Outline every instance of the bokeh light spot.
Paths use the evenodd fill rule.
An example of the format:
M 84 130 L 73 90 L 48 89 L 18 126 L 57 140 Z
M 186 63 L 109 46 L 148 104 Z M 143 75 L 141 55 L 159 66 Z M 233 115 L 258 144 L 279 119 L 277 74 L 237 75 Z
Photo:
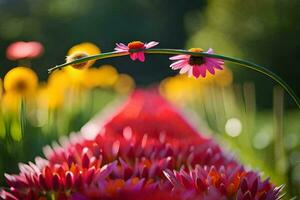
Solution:
M 236 137 L 239 136 L 242 130 L 242 124 L 240 120 L 236 118 L 232 118 L 228 119 L 225 125 L 225 130 L 228 135 L 232 137 Z

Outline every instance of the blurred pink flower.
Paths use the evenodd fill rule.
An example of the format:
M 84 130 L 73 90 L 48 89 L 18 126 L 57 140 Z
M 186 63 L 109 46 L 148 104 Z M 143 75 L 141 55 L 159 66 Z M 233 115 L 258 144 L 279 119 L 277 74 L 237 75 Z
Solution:
M 116 115 L 99 127 L 99 132 L 94 139 L 86 139 L 81 134 L 73 135 L 68 139 L 60 141 L 61 145 L 56 143 L 53 147 L 48 146 L 44 148 L 45 159 L 38 157 L 28 164 L 19 164 L 20 172 L 14 175 L 5 174 L 5 178 L 9 187 L 8 191 L 0 190 L 0 199 L 12 200 L 25 199 L 30 199 L 89 200 L 103 199 L 110 200 L 137 200 L 141 199 L 150 200 L 193 200 L 197 199 L 214 200 L 220 199 L 255 200 L 279 200 L 282 187 L 276 187 L 268 180 L 262 180 L 256 172 L 246 170 L 239 163 L 222 151 L 220 147 L 211 139 L 203 137 L 192 128 L 189 124 L 169 103 L 155 92 L 137 90 L 129 99 Z
M 170 56 L 170 60 L 174 60 L 176 61 L 169 66 L 174 70 L 180 69 L 180 74 L 188 73 L 188 76 L 193 76 L 197 78 L 201 75 L 203 77 L 207 76 L 206 75 L 206 71 L 208 71 L 212 74 L 215 74 L 215 69 L 223 70 L 224 61 L 220 59 L 201 56 L 195 56 L 183 54 L 182 55 L 178 55 L 171 57 Z M 197 52 L 201 52 L 204 51 L 200 48 L 193 48 L 188 51 Z M 211 50 L 211 47 L 206 53 L 210 54 L 214 53 L 212 48 Z
M 32 41 L 28 42 L 18 41 L 19 42 L 15 42 L 9 45 L 6 51 L 6 55 L 9 60 L 15 60 L 28 59 L 32 59 L 38 57 L 44 52 L 44 48 L 42 44 L 41 43 L 36 41 Z
M 130 54 L 130 58 L 133 60 L 137 60 L 137 59 L 141 61 L 142 62 L 146 61 L 145 60 L 144 52 L 142 50 L 151 48 L 159 44 L 158 42 L 152 41 L 148 43 L 144 43 L 140 41 L 134 41 L 132 42 L 131 42 L 126 45 L 122 43 L 116 43 L 116 46 L 115 51 L 120 53 L 127 52 Z M 131 50 L 136 50 L 139 52 L 131 52 Z M 138 51 L 139 50 L 141 51 Z

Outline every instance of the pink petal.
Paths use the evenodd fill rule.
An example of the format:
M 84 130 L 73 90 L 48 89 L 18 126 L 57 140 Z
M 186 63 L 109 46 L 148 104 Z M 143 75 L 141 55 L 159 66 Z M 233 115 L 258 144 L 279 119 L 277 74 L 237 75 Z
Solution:
M 189 71 L 190 67 L 191 68 L 193 67 L 190 65 L 186 65 L 182 67 L 179 73 L 182 74 L 183 74 Z
M 215 58 L 211 58 L 205 57 L 205 62 L 211 62 L 215 64 L 223 65 L 224 63 L 224 61 L 220 59 Z
M 145 60 L 145 57 L 143 52 L 138 52 L 137 55 L 138 59 L 142 62 L 146 61 Z
M 206 59 L 205 64 L 210 66 L 214 68 L 222 70 L 223 68 L 223 62 L 222 64 L 219 60 L 218 62 L 219 58 L 218 60 L 214 59 Z
M 125 44 L 121 43 L 116 43 L 116 46 L 114 50 L 118 52 L 128 52 L 129 50 L 129 49 Z
M 205 66 L 206 65 L 200 65 L 199 69 L 200 73 L 202 76 L 202 77 L 206 77 L 206 73 L 207 69 Z
M 136 53 L 131 53 L 130 56 L 131 59 L 135 61 L 137 58 L 138 60 L 138 54 Z
M 192 74 L 193 72 L 194 77 L 198 78 L 200 75 L 200 69 L 199 71 L 198 67 L 193 67 L 193 69 Z
M 145 44 L 145 48 L 148 49 L 153 47 L 159 44 L 159 42 L 153 41 L 150 42 Z
M 178 69 L 182 68 L 182 67 L 187 64 L 189 63 L 185 60 L 180 60 L 178 61 L 177 61 L 171 64 L 170 67 L 175 70 Z
M 183 55 L 185 54 L 181 55 L 178 55 L 170 57 L 169 60 L 174 60 L 187 59 L 185 60 L 189 59 L 190 56 L 188 55 Z
M 194 76 L 193 75 L 193 67 L 189 69 L 188 73 L 188 77 Z
M 214 67 L 211 65 L 206 65 L 206 69 L 212 74 L 214 75 L 215 73 Z
M 193 75 L 197 78 L 201 75 L 203 77 L 207 76 L 206 75 L 206 69 L 205 65 L 201 65 L 198 67 L 193 67 Z
M 122 43 L 116 43 L 116 46 L 123 49 L 129 49 L 128 46 Z
M 222 65 L 219 65 L 217 64 L 213 67 L 220 70 L 223 70 L 224 69 Z
M 123 49 L 116 47 L 114 50 L 117 52 L 128 52 L 128 50 Z
M 210 47 L 206 53 L 213 54 L 214 52 L 212 48 L 211 49 Z

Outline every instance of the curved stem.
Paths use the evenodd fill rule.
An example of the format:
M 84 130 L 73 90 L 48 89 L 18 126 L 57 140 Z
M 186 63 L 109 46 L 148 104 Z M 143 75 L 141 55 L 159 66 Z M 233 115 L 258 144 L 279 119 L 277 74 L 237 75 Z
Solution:
M 119 57 L 124 56 L 129 54 L 129 53 L 109 52 L 105 53 L 103 53 L 90 56 L 89 56 L 74 60 L 74 61 L 55 66 L 55 67 L 48 69 L 48 73 L 50 73 L 57 69 L 60 69 L 69 65 L 71 65 L 86 62 L 90 60 L 97 60 L 102 59 L 115 57 Z
M 244 60 L 236 58 L 228 57 L 223 55 L 217 54 L 211 54 L 203 52 L 193 52 L 185 50 L 173 49 L 156 49 L 152 48 L 154 49 L 138 50 L 132 50 L 131 52 L 145 51 L 144 52 L 144 53 L 151 54 L 166 54 L 171 55 L 186 54 L 196 56 L 201 56 L 221 59 L 227 61 L 229 61 L 256 71 L 266 75 L 282 86 L 286 92 L 290 95 L 300 109 L 300 101 L 298 97 L 295 92 L 291 89 L 289 85 L 278 76 L 274 73 L 268 69 L 257 64 Z M 49 69 L 48 70 L 49 73 L 56 69 L 59 69 L 66 66 L 80 63 L 85 62 L 91 60 L 95 60 L 108 58 L 124 56 L 130 54 L 127 52 L 122 53 L 116 52 L 106 52 L 108 53 L 103 53 L 74 60 L 74 61 L 67 63 L 65 63 Z

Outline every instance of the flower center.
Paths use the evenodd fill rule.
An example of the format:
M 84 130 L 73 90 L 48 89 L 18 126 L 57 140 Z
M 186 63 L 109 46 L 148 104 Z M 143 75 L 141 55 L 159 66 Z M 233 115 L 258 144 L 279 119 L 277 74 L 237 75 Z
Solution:
M 144 49 L 145 47 L 144 43 L 140 41 L 135 41 L 128 43 L 128 48 L 131 49 Z
M 204 57 L 202 56 L 190 56 L 189 61 L 188 61 L 190 65 L 200 65 L 204 63 Z M 189 51 L 194 52 L 203 52 L 203 49 L 199 48 L 192 48 L 190 49 L 189 50 Z
M 19 92 L 23 92 L 27 89 L 27 85 L 26 81 L 22 80 L 18 81 L 17 81 L 15 86 L 15 90 Z
M 77 53 L 71 54 L 71 55 L 67 57 L 67 62 L 71 62 L 76 60 L 79 59 L 89 56 L 87 53 L 83 52 L 79 52 Z M 88 62 L 81 62 L 83 63 L 74 64 L 71 66 L 77 69 L 81 69 L 85 67 L 87 63 Z

